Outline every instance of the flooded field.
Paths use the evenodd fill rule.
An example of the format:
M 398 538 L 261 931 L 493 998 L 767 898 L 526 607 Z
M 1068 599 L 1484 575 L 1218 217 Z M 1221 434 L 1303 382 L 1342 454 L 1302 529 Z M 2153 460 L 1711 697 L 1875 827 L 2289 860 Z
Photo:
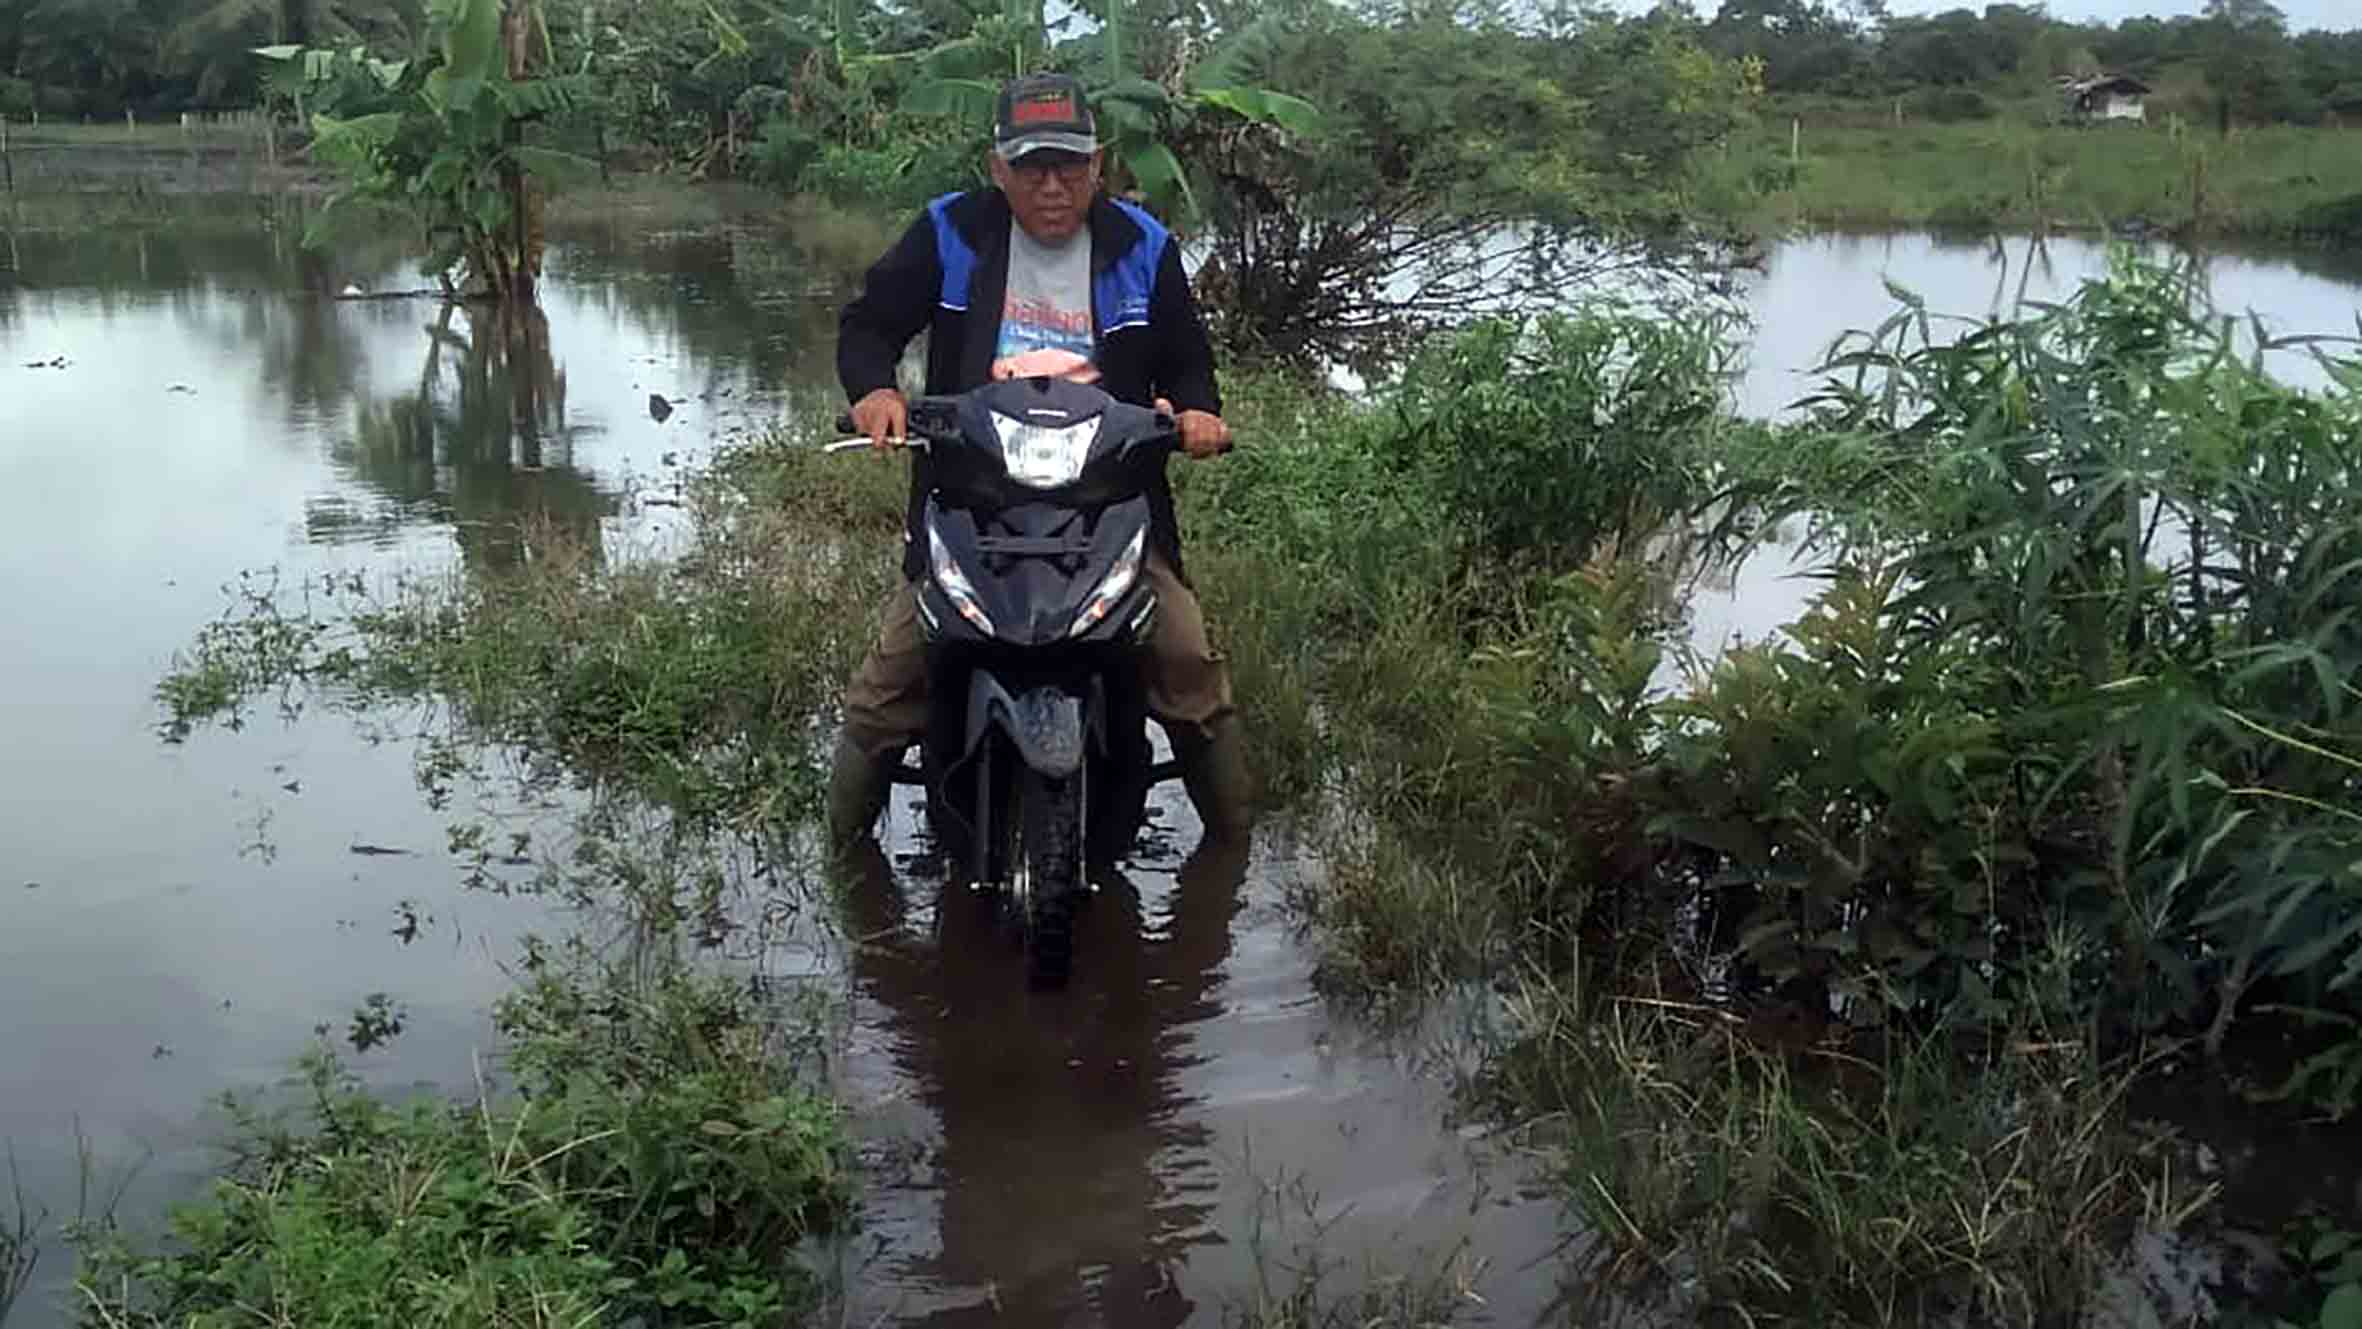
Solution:
M 331 583 L 528 563 L 555 537 L 611 555 L 664 550 L 682 516 L 673 477 L 721 443 L 833 399 L 832 336 L 849 266 L 779 226 L 579 228 L 559 235 L 537 324 L 495 329 L 430 301 L 324 299 L 324 290 L 410 286 L 397 261 L 333 270 L 299 253 L 283 220 L 259 212 L 252 226 L 205 234 L 13 235 L 0 284 L 0 582 L 11 621 L 0 665 L 9 753 L 0 800 L 0 1129 L 39 1208 L 71 1218 L 91 1173 L 136 1222 L 210 1173 L 218 1094 L 272 1083 L 318 1025 L 340 1038 L 375 998 L 402 1011 L 400 1034 L 352 1056 L 372 1085 L 466 1087 L 523 937 L 585 926 L 579 910 L 470 888 L 447 843 L 454 817 L 472 811 L 563 845 L 581 799 L 563 788 L 463 777 L 441 807 L 418 787 L 418 716 L 254 709 L 243 727 L 162 742 L 152 688 L 202 625 L 264 590 L 290 604 Z M 1455 1119 L 1453 1094 L 1489 1013 L 1479 999 L 1381 1027 L 1322 998 L 1286 903 L 1322 866 L 1294 827 L 1264 827 L 1249 853 L 1201 854 L 1193 814 L 1177 792 L 1159 797 L 1155 832 L 1088 914 L 1084 965 L 1070 991 L 1027 994 L 1010 950 L 929 867 L 908 808 L 841 918 L 816 907 L 813 883 L 765 874 L 760 846 L 734 846 L 736 907 L 781 924 L 749 931 L 730 962 L 819 993 L 835 1024 L 832 1078 L 849 1111 L 865 1174 L 859 1229 L 808 1256 L 828 1276 L 835 1323 L 1208 1324 L 1304 1277 L 1314 1251 L 1343 1287 L 1382 1277 L 1433 1279 L 1482 1323 L 1531 1324 L 1553 1304 L 1562 1217 L 1515 1146 Z M 1983 313 L 1995 294 L 2055 295 L 2103 261 L 2093 247 L 2055 240 L 2044 255 L 1902 238 L 1802 240 L 1776 251 L 1749 289 L 1760 327 L 1742 401 L 1774 414 L 1834 333 L 1884 316 L 1888 275 L 1946 309 Z M 1813 590 L 1778 548 L 1699 590 L 1692 629 L 1701 649 L 1776 631 Z M 2278 261 L 2220 259 L 2215 297 L 2297 329 L 2345 326 L 2362 288 Z M 61 1325 L 69 1253 L 51 1247 L 10 1329 Z

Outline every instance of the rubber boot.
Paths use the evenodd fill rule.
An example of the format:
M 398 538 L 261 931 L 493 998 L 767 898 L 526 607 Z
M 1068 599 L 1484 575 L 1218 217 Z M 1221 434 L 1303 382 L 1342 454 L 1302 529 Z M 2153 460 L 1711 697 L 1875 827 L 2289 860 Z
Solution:
M 840 734 L 833 756 L 827 803 L 829 843 L 834 850 L 844 850 L 871 836 L 878 818 L 885 808 L 891 792 L 894 771 L 901 761 L 900 751 L 891 751 L 886 755 L 874 755 L 848 735 Z
M 1252 829 L 1253 789 L 1240 726 L 1235 715 L 1226 715 L 1202 727 L 1179 725 L 1167 730 L 1186 789 L 1210 837 L 1244 839 Z

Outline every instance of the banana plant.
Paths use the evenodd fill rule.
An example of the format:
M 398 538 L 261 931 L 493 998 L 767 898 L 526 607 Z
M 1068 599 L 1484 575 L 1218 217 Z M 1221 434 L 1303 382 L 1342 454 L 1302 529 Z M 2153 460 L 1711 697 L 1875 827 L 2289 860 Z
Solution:
M 447 290 L 530 304 L 540 265 L 536 198 L 551 185 L 597 168 L 586 159 L 525 144 L 526 125 L 565 107 L 574 96 L 576 78 L 525 78 L 535 17 L 522 0 L 506 10 L 501 0 L 431 0 L 437 47 L 424 61 L 384 61 L 360 47 L 321 49 L 281 45 L 255 52 L 271 64 L 270 85 L 310 107 L 315 153 L 344 170 L 346 182 L 307 237 L 316 244 L 342 205 L 366 201 L 406 211 L 417 221 L 427 248 L 424 270 L 442 279 Z
M 1118 186 L 1135 190 L 1152 208 L 1170 218 L 1194 219 L 1200 212 L 1187 169 L 1176 149 L 1205 118 L 1229 117 L 1299 135 L 1313 132 L 1320 118 L 1312 103 L 1274 90 L 1215 80 L 1174 89 L 1135 72 L 1125 47 L 1128 34 L 1122 0 L 1109 0 L 1101 22 L 1102 66 L 1086 82 L 1102 145 L 1108 154 Z M 990 123 L 1001 81 L 1033 71 L 1028 57 L 1047 46 L 1036 0 L 1010 0 L 1003 13 L 980 20 L 970 34 L 919 55 L 923 78 L 904 99 L 905 110 L 953 116 L 980 125 Z

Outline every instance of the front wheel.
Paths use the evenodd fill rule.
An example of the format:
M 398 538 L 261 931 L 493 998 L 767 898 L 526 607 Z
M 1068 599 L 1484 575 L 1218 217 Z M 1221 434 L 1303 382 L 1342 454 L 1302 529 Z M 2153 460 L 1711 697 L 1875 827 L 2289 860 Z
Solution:
M 1071 973 L 1075 917 L 1084 887 L 1082 872 L 1082 773 L 1055 780 L 1029 770 L 1021 775 L 1016 850 L 1012 864 L 1015 902 L 1020 912 L 1030 981 L 1037 987 L 1063 986 Z

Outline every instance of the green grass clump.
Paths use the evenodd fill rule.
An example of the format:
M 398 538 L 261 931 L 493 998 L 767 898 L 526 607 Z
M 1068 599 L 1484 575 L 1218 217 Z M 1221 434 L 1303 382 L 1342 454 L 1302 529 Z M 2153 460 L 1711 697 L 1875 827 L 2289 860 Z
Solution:
M 808 1305 L 815 1289 L 788 1255 L 805 1235 L 830 1229 L 846 1212 L 841 1128 L 825 1098 L 797 1080 L 742 986 L 674 971 L 656 980 L 579 982 L 537 965 L 532 981 L 499 1008 L 521 1097 L 392 1105 L 375 1099 L 324 1049 L 300 1062 L 306 1106 L 288 1115 L 235 1104 L 234 1162 L 205 1198 L 176 1212 L 167 1245 L 147 1248 L 111 1227 L 85 1234 L 78 1280 L 86 1326 L 221 1329 L 245 1325 L 568 1326 L 603 1324 L 774 1326 Z

